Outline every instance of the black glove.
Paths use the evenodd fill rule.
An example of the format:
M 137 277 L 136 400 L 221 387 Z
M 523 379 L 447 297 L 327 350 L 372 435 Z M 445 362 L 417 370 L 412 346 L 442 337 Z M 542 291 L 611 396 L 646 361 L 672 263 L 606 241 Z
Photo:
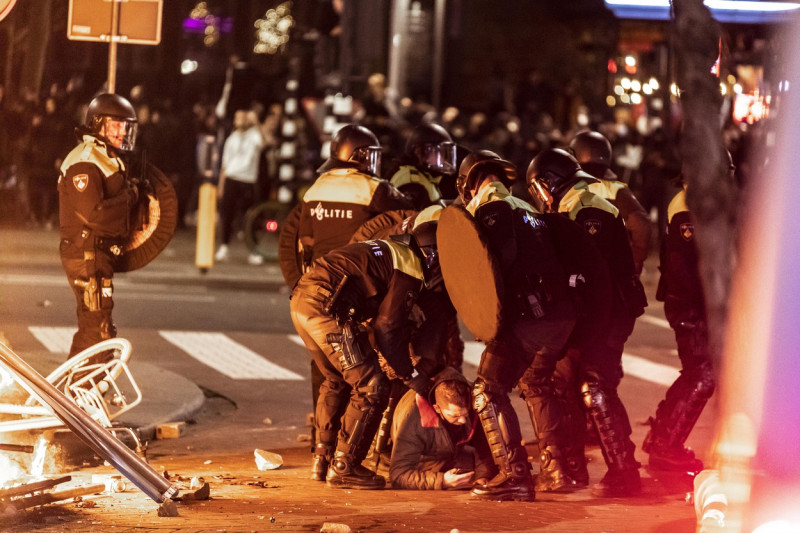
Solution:
M 130 197 L 130 204 L 134 204 L 138 201 L 139 195 L 139 190 L 137 186 L 133 183 L 129 182 L 128 187 L 128 189 Z
M 428 395 L 431 389 L 432 383 L 426 374 L 419 372 L 415 369 L 411 376 L 403 379 L 405 385 L 427 400 L 428 399 Z

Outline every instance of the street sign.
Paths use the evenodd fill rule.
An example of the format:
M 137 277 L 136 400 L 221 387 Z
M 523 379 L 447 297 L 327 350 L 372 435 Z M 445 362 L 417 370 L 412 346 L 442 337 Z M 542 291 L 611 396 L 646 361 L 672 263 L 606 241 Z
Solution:
M 161 37 L 162 13 L 162 0 L 70 0 L 67 30 L 68 40 L 111 42 L 113 33 L 113 19 L 112 4 L 116 1 L 119 5 L 119 25 L 115 41 L 126 44 L 145 44 L 156 45 L 160 43 Z

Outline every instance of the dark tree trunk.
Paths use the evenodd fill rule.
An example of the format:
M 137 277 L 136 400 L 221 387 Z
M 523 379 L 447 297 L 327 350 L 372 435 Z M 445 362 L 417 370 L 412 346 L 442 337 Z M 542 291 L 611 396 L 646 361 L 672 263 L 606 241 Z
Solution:
M 696 221 L 696 236 L 701 261 L 700 272 L 703 279 L 709 325 L 710 344 L 716 370 L 719 371 L 723 339 L 727 317 L 729 289 L 733 270 L 735 222 L 735 194 L 733 181 L 727 179 L 728 164 L 722 143 L 720 110 L 722 100 L 718 79 L 711 71 L 719 55 L 720 27 L 701 0 L 672 0 L 674 20 L 674 43 L 678 66 L 678 84 L 681 90 L 683 121 L 679 147 L 684 177 L 688 184 L 687 201 Z

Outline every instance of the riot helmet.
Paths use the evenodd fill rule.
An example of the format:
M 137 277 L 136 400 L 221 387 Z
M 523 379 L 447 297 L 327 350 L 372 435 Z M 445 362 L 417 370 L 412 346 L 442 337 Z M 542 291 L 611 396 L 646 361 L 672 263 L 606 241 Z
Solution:
M 540 152 L 530 163 L 526 173 L 526 181 L 529 193 L 540 210 L 544 212 L 556 211 L 559 202 L 568 189 L 578 181 L 597 182 L 598 180 L 582 170 L 576 158 L 567 151 L 557 148 L 551 148 Z
M 473 196 L 472 190 L 489 174 L 495 174 L 505 186 L 510 186 L 510 183 L 516 179 L 516 166 L 509 161 L 502 159 L 497 153 L 487 150 L 479 150 L 470 153 L 464 158 L 459 168 L 456 186 L 458 193 L 465 205 L 471 201 Z
M 443 280 L 439 261 L 436 234 L 438 223 L 443 207 L 439 205 L 431 205 L 414 216 L 411 230 L 411 234 L 421 254 L 423 272 L 426 288 L 431 289 L 439 287 Z
M 348 124 L 339 129 L 330 143 L 330 158 L 317 169 L 318 173 L 337 168 L 354 168 L 363 173 L 378 177 L 380 172 L 381 146 L 376 136 L 366 127 L 354 124 Z
M 456 171 L 456 147 L 449 133 L 440 125 L 433 123 L 426 123 L 415 127 L 405 146 L 405 154 L 411 158 L 419 169 L 435 175 L 451 174 Z
M 132 151 L 135 146 L 136 135 L 138 127 L 137 116 L 135 110 L 129 101 L 123 97 L 112 93 L 104 93 L 95 97 L 88 106 L 84 122 L 84 126 L 88 132 L 120 150 L 125 151 Z
M 612 151 L 611 145 L 607 138 L 597 131 L 587 131 L 589 130 L 578 133 L 569 144 L 569 150 L 575 157 L 583 170 L 597 178 L 615 179 L 614 174 L 607 172 L 611 165 Z

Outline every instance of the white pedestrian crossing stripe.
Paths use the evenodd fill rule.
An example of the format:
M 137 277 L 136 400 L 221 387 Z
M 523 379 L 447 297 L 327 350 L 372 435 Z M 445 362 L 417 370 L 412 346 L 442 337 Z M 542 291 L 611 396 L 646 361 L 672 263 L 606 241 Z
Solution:
M 678 369 L 674 367 L 654 362 L 639 356 L 625 352 L 622 357 L 623 370 L 626 376 L 632 376 L 647 381 L 668 387 L 676 380 L 679 375 Z M 465 342 L 464 358 L 464 362 L 477 366 L 479 365 L 481 356 L 484 349 L 484 344 L 473 341 Z
M 70 327 L 38 327 L 30 326 L 28 329 L 41 344 L 51 353 L 55 353 L 68 354 L 71 346 L 73 336 L 78 328 Z
M 303 377 L 269 361 L 253 351 L 229 338 L 225 334 L 212 332 L 159 331 L 161 336 L 200 362 L 233 379 L 297 380 L 303 380 Z

